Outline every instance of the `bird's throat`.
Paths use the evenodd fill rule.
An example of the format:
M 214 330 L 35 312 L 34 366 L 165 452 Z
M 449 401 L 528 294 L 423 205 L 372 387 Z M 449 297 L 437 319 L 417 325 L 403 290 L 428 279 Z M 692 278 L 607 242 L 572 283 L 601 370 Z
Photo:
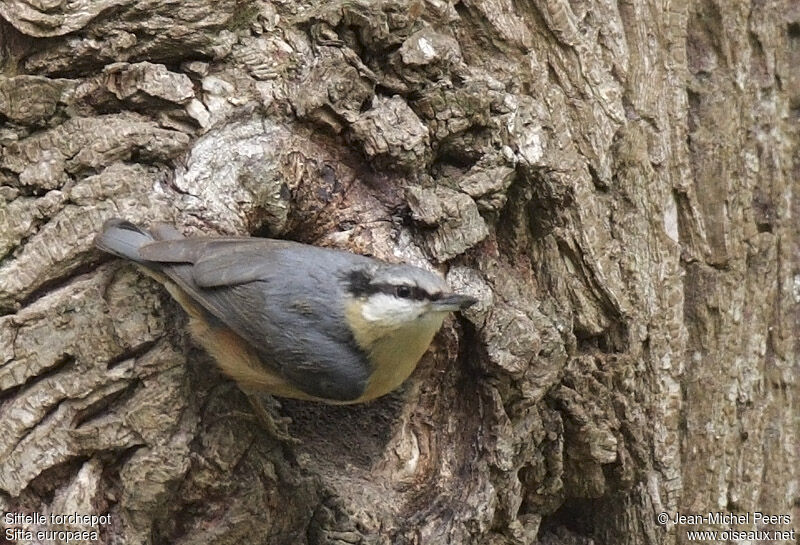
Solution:
M 374 370 L 361 400 L 365 401 L 379 397 L 399 387 L 413 371 L 420 359 L 427 349 L 443 321 L 445 314 L 433 314 L 424 316 L 410 324 L 390 331 L 380 331 L 375 327 L 368 329 L 369 334 L 362 335 L 362 339 L 356 339 L 362 349 L 369 353 Z

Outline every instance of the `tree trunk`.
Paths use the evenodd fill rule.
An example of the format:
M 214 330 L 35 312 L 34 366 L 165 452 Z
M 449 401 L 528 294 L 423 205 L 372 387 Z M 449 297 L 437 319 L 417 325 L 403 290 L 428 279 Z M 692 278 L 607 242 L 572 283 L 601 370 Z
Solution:
M 0 3 L 0 120 L 0 508 L 5 541 L 58 543 L 36 531 L 96 531 L 78 543 L 451 544 L 687 543 L 691 530 L 800 530 L 800 434 L 798 337 L 800 332 L 800 9 L 794 0 L 678 3 L 534 0 L 268 2 L 256 0 L 9 2 Z M 371 404 L 343 407 L 284 401 L 279 411 L 301 444 L 282 444 L 256 425 L 244 395 L 185 333 L 185 315 L 158 284 L 94 249 L 91 240 L 105 219 L 117 215 L 142 224 L 166 220 L 187 234 L 246 234 L 286 238 L 438 267 L 456 290 L 479 297 L 479 304 L 448 322 L 404 388 Z M 78 513 L 107 519 L 63 522 L 57 516 Z M 707 541 L 744 540 L 725 533 Z

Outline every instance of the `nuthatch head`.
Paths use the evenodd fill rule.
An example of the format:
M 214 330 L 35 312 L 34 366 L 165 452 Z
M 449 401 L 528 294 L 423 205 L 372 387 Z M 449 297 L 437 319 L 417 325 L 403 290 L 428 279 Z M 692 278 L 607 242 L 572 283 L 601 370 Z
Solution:
M 389 263 L 343 251 L 321 248 L 288 241 L 243 237 L 210 237 L 184 238 L 172 228 L 158 225 L 150 232 L 124 220 L 108 220 L 94 242 L 102 250 L 137 263 L 148 274 L 163 284 L 189 315 L 191 332 L 201 345 L 215 358 L 222 370 L 245 388 L 280 396 L 342 404 L 368 401 L 394 390 L 410 375 L 448 314 L 474 304 L 476 299 L 450 292 L 444 280 L 436 274 L 411 265 Z

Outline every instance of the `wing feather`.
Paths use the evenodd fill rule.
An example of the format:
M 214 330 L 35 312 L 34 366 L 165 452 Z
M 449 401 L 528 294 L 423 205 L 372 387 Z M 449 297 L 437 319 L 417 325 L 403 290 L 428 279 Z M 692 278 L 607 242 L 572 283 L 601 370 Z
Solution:
M 344 290 L 338 273 L 359 263 L 368 264 L 370 259 L 346 253 L 287 241 L 232 237 L 231 238 L 162 240 L 145 244 L 139 250 L 139 256 L 164 273 L 183 289 L 189 297 L 246 340 L 257 350 L 264 365 L 277 371 L 310 396 L 345 402 L 357 398 L 364 392 L 370 373 L 369 363 L 352 338 L 344 317 Z

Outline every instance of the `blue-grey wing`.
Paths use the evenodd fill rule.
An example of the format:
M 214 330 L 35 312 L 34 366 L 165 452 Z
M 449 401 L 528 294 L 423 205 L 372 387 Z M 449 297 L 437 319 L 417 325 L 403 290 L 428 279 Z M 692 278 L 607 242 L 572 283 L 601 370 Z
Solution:
M 354 400 L 362 394 L 370 374 L 370 364 L 355 343 L 344 317 L 344 295 L 339 272 L 355 264 L 369 265 L 369 258 L 290 242 L 265 239 L 231 238 L 227 239 L 189 239 L 160 241 L 144 245 L 139 251 L 139 255 L 172 279 L 194 300 L 216 318 L 240 335 L 256 349 L 264 365 L 277 372 L 301 390 L 312 396 L 342 401 Z
M 276 369 L 293 384 L 310 395 L 341 401 L 355 400 L 362 395 L 370 375 L 370 364 L 356 345 L 342 314 L 324 299 L 323 290 L 308 294 L 291 294 L 272 289 L 270 282 L 263 280 L 230 288 L 226 296 L 236 309 L 233 329 L 245 338 L 258 352 L 262 361 Z
M 199 287 L 229 286 L 259 280 L 264 275 L 264 268 L 276 259 L 276 254 L 297 247 L 306 246 L 294 242 L 277 240 L 242 237 L 222 237 L 218 238 L 199 238 L 158 241 L 143 245 L 138 252 L 142 259 L 160 263 L 193 263 L 192 278 Z

